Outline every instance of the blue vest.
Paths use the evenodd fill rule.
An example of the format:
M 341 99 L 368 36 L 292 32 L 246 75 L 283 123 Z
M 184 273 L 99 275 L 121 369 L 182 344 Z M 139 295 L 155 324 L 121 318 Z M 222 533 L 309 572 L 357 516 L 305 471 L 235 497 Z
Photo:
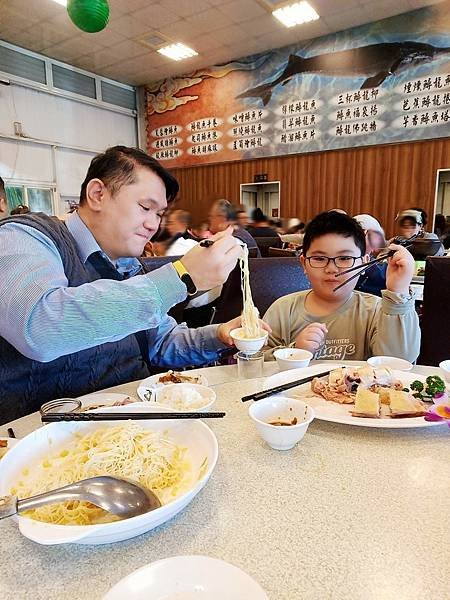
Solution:
M 149 369 L 143 357 L 148 348 L 141 348 L 137 338 L 134 334 L 117 341 L 103 344 L 44 363 L 26 357 L 0 336 L 0 425 L 35 411 L 45 402 L 57 398 L 78 396 L 127 382 L 144 378 L 149 375 Z M 60 253 L 69 287 L 76 287 L 100 278 L 92 276 L 86 269 L 78 254 L 75 241 L 65 224 L 56 218 L 47 216 L 41 213 L 18 215 L 0 221 L 0 226 L 12 222 L 34 227 L 52 240 Z

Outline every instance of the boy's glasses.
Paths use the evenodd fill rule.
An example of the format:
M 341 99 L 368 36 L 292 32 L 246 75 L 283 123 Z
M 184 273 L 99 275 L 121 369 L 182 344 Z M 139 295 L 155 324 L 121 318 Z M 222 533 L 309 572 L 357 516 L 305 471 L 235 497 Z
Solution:
M 360 256 L 356 257 L 352 256 L 339 256 L 335 257 L 319 256 L 310 256 L 305 258 L 309 263 L 312 268 L 326 268 L 329 264 L 331 260 L 337 269 L 345 269 L 353 267 L 357 259 L 363 258 Z

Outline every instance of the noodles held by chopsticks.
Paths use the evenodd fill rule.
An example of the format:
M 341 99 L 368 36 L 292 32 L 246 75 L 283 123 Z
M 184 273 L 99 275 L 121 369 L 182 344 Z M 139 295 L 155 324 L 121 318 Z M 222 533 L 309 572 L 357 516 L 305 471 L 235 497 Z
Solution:
M 242 314 L 241 325 L 244 331 L 244 337 L 248 339 L 260 338 L 262 334 L 259 322 L 259 312 L 253 302 L 250 284 L 248 260 L 248 248 L 245 243 L 242 249 L 242 254 L 239 260 L 241 271 L 241 286 L 243 297 L 243 310 Z

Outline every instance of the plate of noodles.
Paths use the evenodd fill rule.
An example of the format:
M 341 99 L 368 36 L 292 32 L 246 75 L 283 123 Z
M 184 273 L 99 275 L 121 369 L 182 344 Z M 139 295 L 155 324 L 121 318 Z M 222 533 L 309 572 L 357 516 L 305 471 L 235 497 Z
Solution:
M 67 422 L 52 423 L 33 432 L 18 442 L 0 462 L 0 495 L 16 494 L 19 498 L 30 496 L 96 475 L 109 475 L 127 478 L 151 489 L 160 499 L 162 506 L 156 510 L 121 521 L 91 504 L 77 501 L 44 506 L 17 517 L 20 531 L 25 537 L 45 545 L 66 543 L 97 544 L 111 543 L 135 537 L 164 523 L 183 509 L 203 488 L 215 467 L 219 455 L 216 437 L 206 424 L 199 420 L 149 420 L 131 421 Z M 103 412 L 139 412 L 153 410 L 147 404 L 137 403 L 124 406 L 102 408 Z M 158 406 L 158 412 L 167 411 L 170 419 L 170 411 Z

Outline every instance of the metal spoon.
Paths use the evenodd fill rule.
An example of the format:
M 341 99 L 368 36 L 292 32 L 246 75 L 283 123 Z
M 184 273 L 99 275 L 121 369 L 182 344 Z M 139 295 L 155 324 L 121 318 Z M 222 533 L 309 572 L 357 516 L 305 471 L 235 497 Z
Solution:
M 124 479 L 108 476 L 99 476 L 80 481 L 63 487 L 24 499 L 19 499 L 15 496 L 0 497 L 0 519 L 8 517 L 29 510 L 35 509 L 47 504 L 63 502 L 69 500 L 80 500 L 89 502 L 107 511 L 124 519 L 139 515 L 153 510 L 160 507 L 161 503 L 155 494 L 135 483 Z

